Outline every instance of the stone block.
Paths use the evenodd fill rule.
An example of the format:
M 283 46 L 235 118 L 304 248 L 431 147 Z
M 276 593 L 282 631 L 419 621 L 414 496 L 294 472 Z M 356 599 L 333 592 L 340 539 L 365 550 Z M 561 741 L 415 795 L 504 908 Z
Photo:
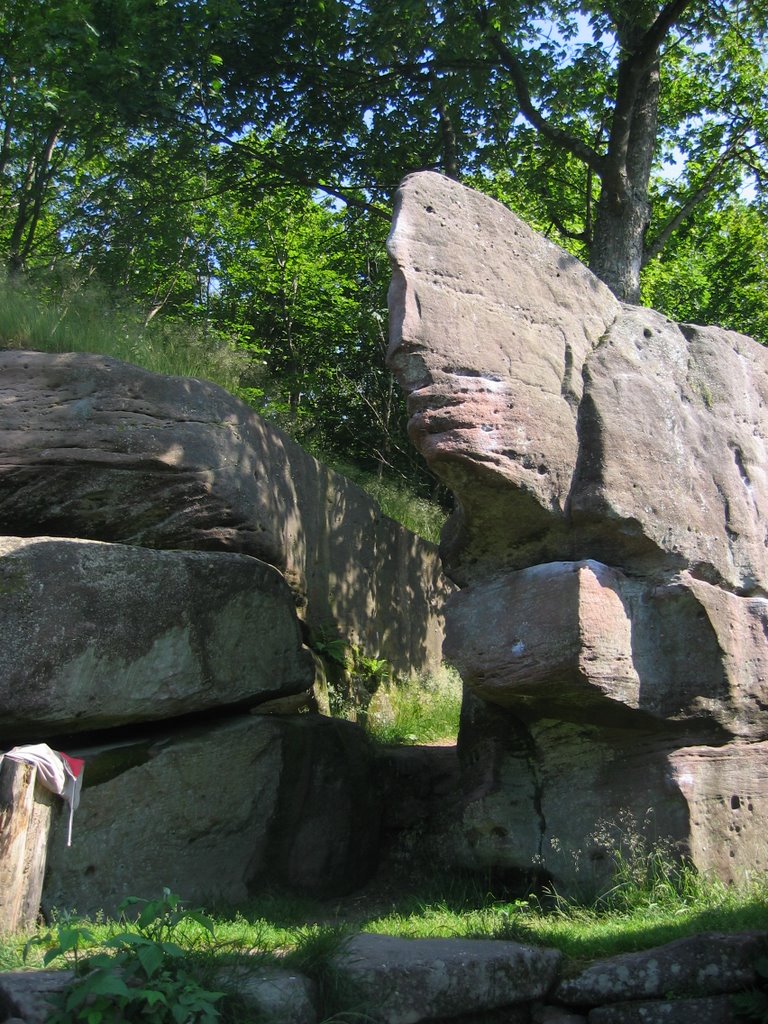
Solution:
M 541 998 L 554 983 L 561 959 L 557 951 L 523 946 L 513 942 L 446 939 L 399 939 L 387 935 L 356 935 L 334 959 L 334 968 L 353 996 L 356 1011 L 381 1024 L 410 1024 L 434 1018 L 447 1018 L 529 1002 Z
M 315 678 L 310 652 L 304 648 L 291 592 L 276 569 L 250 556 L 221 552 L 159 551 L 125 545 L 56 538 L 5 538 L 0 538 L 0 618 L 5 626 L 0 653 L 0 740 L 9 745 L 66 733 L 93 731 L 255 703 L 273 697 L 309 690 Z

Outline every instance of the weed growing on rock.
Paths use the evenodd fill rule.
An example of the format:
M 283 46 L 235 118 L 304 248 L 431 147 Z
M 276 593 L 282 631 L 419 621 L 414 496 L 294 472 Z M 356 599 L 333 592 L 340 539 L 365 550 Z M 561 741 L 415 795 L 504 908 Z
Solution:
M 332 1021 L 350 1021 L 366 1018 L 357 995 L 343 975 L 334 967 L 334 957 L 343 950 L 353 933 L 349 927 L 344 925 L 329 926 L 311 925 L 299 929 L 294 938 L 294 945 L 284 958 L 283 964 L 311 978 L 316 987 L 319 1018 L 328 1024 Z

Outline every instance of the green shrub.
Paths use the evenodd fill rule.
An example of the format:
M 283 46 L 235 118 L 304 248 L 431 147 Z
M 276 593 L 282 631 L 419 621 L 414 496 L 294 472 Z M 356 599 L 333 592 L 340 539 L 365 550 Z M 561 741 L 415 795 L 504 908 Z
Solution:
M 62 956 L 75 970 L 74 980 L 56 1001 L 48 1020 L 51 1024 L 99 1024 L 116 1021 L 152 1021 L 158 1024 L 209 1024 L 220 1019 L 218 1003 L 225 993 L 207 990 L 188 968 L 189 926 L 193 924 L 213 938 L 213 922 L 200 911 L 184 909 L 178 896 L 165 889 L 160 899 L 147 901 L 129 897 L 120 907 L 123 916 L 130 909 L 139 909 L 138 915 L 130 927 L 107 938 L 96 953 L 86 952 L 95 945 L 95 934 L 82 924 L 64 919 L 55 930 L 31 939 L 29 945 L 45 946 L 44 965 Z

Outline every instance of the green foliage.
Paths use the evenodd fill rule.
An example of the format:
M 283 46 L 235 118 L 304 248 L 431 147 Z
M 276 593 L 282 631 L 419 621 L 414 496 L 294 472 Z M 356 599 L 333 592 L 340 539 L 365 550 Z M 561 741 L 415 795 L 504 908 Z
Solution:
M 643 302 L 678 321 L 717 325 L 749 335 L 764 344 L 768 344 L 768 227 L 764 210 L 736 200 L 721 208 L 711 207 L 699 210 L 686 227 L 669 244 L 664 253 L 646 266 L 643 276 Z
M 212 938 L 215 930 L 211 919 L 200 911 L 186 909 L 178 896 L 165 889 L 161 898 L 149 901 L 129 897 L 121 906 L 121 913 L 139 910 L 130 927 L 109 937 L 98 952 L 85 953 L 96 942 L 92 929 L 66 919 L 53 931 L 31 939 L 29 945 L 45 946 L 44 965 L 62 957 L 73 964 L 76 976 L 47 1019 L 52 1024 L 72 1024 L 80 1021 L 90 1024 L 119 1020 L 145 1020 L 165 1024 L 208 1024 L 220 1018 L 218 1003 L 225 994 L 205 989 L 187 966 L 188 953 L 180 943 L 189 942 L 190 925 L 195 925 Z
M 439 501 L 423 496 L 415 486 L 403 477 L 397 479 L 368 472 L 347 462 L 331 462 L 334 469 L 346 476 L 368 493 L 379 505 L 386 516 L 400 523 L 421 537 L 433 543 L 439 542 L 442 529 L 447 519 L 447 512 Z
M 310 641 L 310 645 L 315 652 L 326 661 L 337 667 L 346 668 L 348 644 L 333 626 L 320 626 L 313 629 Z
M 241 367 L 237 355 L 223 339 L 204 336 L 194 324 L 155 322 L 145 325 L 134 303 L 113 300 L 104 288 L 95 283 L 57 295 L 20 278 L 0 278 L 0 342 L 4 347 L 55 352 L 83 351 L 112 356 L 156 372 L 209 380 L 236 391 Z
M 456 742 L 462 700 L 463 684 L 457 672 L 448 666 L 443 666 L 439 671 L 427 676 L 404 681 L 391 682 L 375 697 L 366 717 L 366 728 L 376 741 L 386 744 L 423 744 L 443 742 Z

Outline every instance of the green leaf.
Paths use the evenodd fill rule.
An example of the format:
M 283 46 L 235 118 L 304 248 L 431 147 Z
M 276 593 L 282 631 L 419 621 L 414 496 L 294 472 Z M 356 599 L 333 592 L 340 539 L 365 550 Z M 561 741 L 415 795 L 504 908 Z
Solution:
M 164 954 L 162 950 L 155 945 L 148 945 L 137 949 L 137 955 L 147 977 L 151 978 L 152 976 L 164 962 Z
M 104 995 L 130 997 L 130 991 L 122 977 L 115 973 L 106 971 L 100 969 L 85 977 L 80 986 L 81 992 L 86 992 L 91 995 Z
M 149 1006 L 154 1006 L 158 1004 L 164 1005 L 168 1005 L 168 1001 L 165 993 L 156 989 L 141 989 L 136 991 Z

